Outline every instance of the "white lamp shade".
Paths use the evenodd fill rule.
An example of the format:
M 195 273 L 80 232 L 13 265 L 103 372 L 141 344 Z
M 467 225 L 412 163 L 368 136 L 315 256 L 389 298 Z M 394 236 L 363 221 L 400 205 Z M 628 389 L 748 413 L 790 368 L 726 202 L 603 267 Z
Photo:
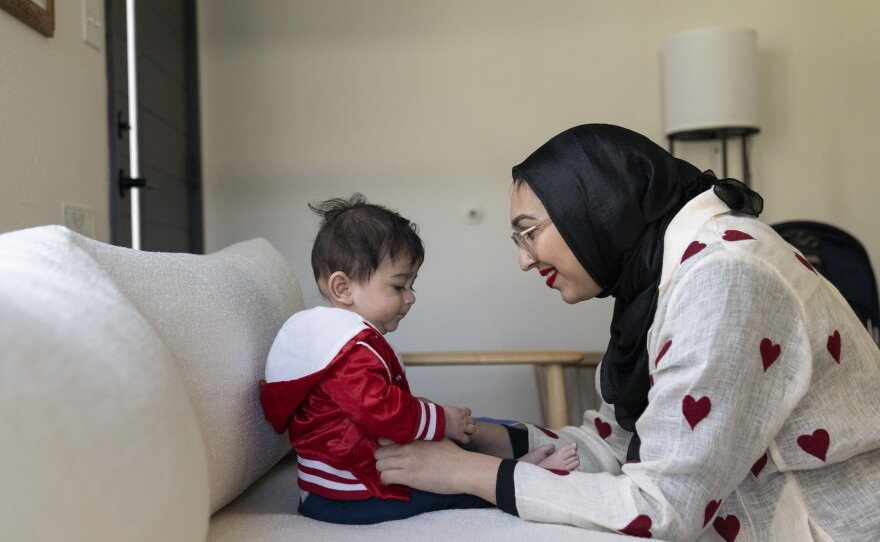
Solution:
M 735 133 L 753 133 L 758 131 L 756 31 L 748 29 L 709 28 L 683 32 L 669 36 L 664 43 L 663 62 L 665 129 L 666 136 L 709 135 L 722 132 Z

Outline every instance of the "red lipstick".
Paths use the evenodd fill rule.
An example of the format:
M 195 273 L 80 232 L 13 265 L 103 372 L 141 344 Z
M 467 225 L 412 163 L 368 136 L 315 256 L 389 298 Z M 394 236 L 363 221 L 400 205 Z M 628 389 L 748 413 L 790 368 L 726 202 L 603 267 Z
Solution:
M 539 275 L 547 277 L 546 281 L 546 285 L 551 288 L 552 288 L 557 276 L 557 270 L 553 267 L 549 267 L 538 271 L 541 274 Z

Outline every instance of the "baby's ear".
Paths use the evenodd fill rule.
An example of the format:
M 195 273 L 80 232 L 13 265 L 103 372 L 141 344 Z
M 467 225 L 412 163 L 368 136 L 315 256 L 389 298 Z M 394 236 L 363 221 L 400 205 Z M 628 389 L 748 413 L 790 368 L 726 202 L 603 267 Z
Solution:
M 326 292 L 328 300 L 334 305 L 351 306 L 353 302 L 352 287 L 353 283 L 349 277 L 343 271 L 337 271 L 330 275 L 326 281 Z

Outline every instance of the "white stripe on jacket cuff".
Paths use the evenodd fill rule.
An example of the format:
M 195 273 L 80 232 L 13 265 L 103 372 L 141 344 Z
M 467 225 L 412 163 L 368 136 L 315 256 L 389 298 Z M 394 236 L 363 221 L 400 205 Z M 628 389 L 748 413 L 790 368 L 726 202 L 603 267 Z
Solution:
M 415 440 L 436 440 L 438 437 L 437 432 L 438 426 L 437 419 L 440 414 L 438 412 L 438 405 L 432 403 L 419 400 L 421 408 L 421 418 L 419 426 L 415 436 Z

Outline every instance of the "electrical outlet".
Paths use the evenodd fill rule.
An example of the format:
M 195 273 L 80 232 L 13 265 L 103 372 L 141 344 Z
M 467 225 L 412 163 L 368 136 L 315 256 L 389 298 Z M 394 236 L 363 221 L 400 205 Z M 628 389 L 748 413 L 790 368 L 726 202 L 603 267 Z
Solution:
M 63 204 L 64 225 L 76 232 L 80 234 L 91 238 L 95 238 L 95 219 L 93 210 L 80 207 Z

